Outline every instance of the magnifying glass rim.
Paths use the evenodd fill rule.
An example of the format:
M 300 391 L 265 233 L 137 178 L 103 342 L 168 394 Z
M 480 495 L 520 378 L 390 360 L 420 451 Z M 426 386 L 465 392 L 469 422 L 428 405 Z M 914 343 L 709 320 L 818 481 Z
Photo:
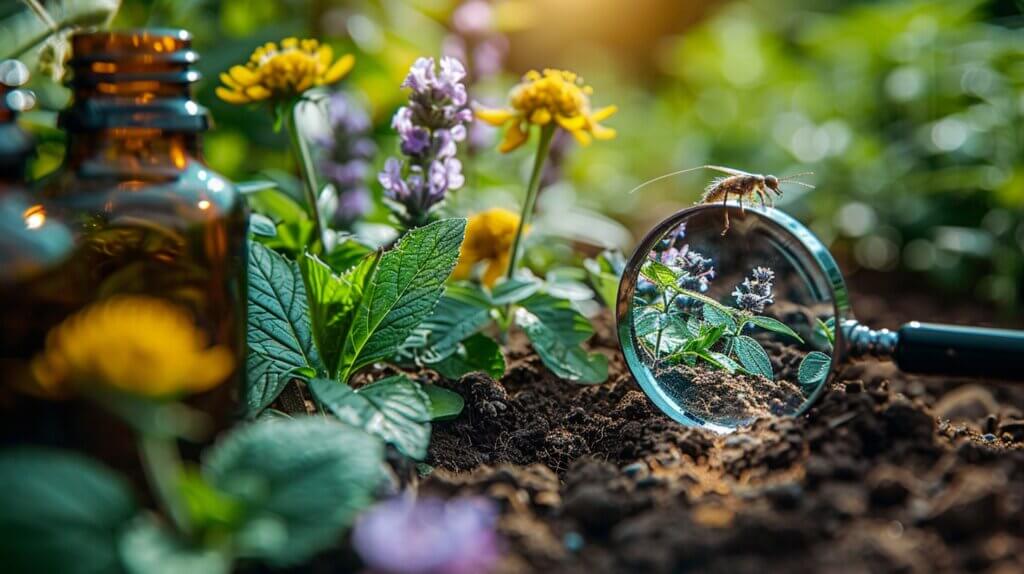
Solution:
M 729 216 L 753 214 L 792 238 L 805 249 L 819 268 L 828 285 L 834 310 L 835 322 L 835 335 L 829 375 L 791 416 L 800 416 L 816 403 L 831 383 L 839 366 L 844 359 L 843 353 L 846 348 L 845 337 L 840 327 L 845 319 L 852 318 L 848 293 L 844 278 L 838 265 L 825 245 L 803 224 L 778 209 L 747 205 L 741 206 L 733 201 L 727 203 L 701 204 L 682 209 L 664 220 L 648 232 L 630 257 L 619 284 L 616 307 L 616 328 L 621 349 L 628 368 L 645 392 L 660 409 L 676 421 L 688 426 L 706 428 L 722 433 L 733 432 L 735 428 L 692 417 L 666 396 L 663 390 L 652 382 L 653 376 L 645 363 L 641 360 L 633 343 L 636 339 L 632 300 L 640 270 L 655 245 L 672 229 L 699 212 L 731 210 Z

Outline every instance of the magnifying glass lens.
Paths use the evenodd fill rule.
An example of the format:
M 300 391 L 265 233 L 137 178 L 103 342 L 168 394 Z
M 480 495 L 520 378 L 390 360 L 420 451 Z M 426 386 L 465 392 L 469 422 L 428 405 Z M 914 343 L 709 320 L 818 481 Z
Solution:
M 642 244 L 625 275 L 620 300 L 620 336 L 629 366 L 647 393 L 667 413 L 684 424 L 707 427 L 724 432 L 766 416 L 795 415 L 806 409 L 822 390 L 831 372 L 837 309 L 833 281 L 819 263 L 820 254 L 799 235 L 756 211 L 728 208 L 731 220 L 729 230 L 723 234 L 725 208 L 687 209 L 662 224 Z

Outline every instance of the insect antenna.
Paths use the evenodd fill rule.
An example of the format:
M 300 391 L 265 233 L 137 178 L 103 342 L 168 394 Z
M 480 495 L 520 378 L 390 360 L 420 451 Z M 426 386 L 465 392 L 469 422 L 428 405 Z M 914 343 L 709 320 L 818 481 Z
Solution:
M 815 172 L 802 172 L 778 178 L 778 181 L 782 182 L 786 182 L 794 179 L 800 177 L 804 176 L 813 175 Z M 798 181 L 793 183 L 799 183 Z
M 652 183 L 665 179 L 686 173 L 702 169 L 710 169 L 733 175 L 745 175 L 746 172 L 720 166 L 710 165 L 702 165 L 665 174 L 643 182 L 628 192 L 628 194 L 634 193 L 640 189 Z
M 787 183 L 800 185 L 811 189 L 815 189 L 814 185 L 803 182 L 792 180 L 787 180 L 779 179 L 780 183 Z

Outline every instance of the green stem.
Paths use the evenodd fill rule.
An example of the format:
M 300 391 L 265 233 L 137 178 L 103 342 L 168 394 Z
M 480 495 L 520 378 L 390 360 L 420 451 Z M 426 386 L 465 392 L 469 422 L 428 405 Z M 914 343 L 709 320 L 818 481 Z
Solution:
M 149 483 L 153 489 L 158 502 L 179 532 L 187 536 L 191 534 L 191 527 L 188 511 L 177 487 L 177 483 L 183 475 L 183 465 L 178 451 L 173 439 L 158 437 L 140 433 L 138 441 L 141 460 Z
M 508 280 L 514 278 L 520 254 L 522 237 L 532 215 L 538 194 L 543 167 L 548 154 L 556 127 L 555 123 L 550 123 L 541 129 L 540 138 L 530 179 L 528 184 L 526 197 L 522 209 L 520 222 L 515 235 L 512 247 L 507 275 Z
M 286 117 L 286 122 L 292 148 L 297 160 L 303 180 L 304 193 L 310 216 L 313 220 L 315 236 L 319 243 L 321 249 L 317 249 L 315 243 L 311 251 L 315 253 L 326 248 L 326 240 L 317 203 L 317 196 L 319 189 L 319 185 L 317 181 L 315 167 L 306 141 L 299 132 L 297 121 L 298 106 L 301 99 L 291 104 Z

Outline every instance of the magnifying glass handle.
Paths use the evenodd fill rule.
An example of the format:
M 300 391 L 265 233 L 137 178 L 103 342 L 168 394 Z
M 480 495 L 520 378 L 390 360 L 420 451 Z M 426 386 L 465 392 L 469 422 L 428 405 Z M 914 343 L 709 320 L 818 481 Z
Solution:
M 897 332 L 897 342 L 892 356 L 902 371 L 923 374 L 938 374 L 983 377 L 1007 380 L 1024 380 L 1024 331 L 1018 331 L 962 326 L 911 322 L 902 326 Z

